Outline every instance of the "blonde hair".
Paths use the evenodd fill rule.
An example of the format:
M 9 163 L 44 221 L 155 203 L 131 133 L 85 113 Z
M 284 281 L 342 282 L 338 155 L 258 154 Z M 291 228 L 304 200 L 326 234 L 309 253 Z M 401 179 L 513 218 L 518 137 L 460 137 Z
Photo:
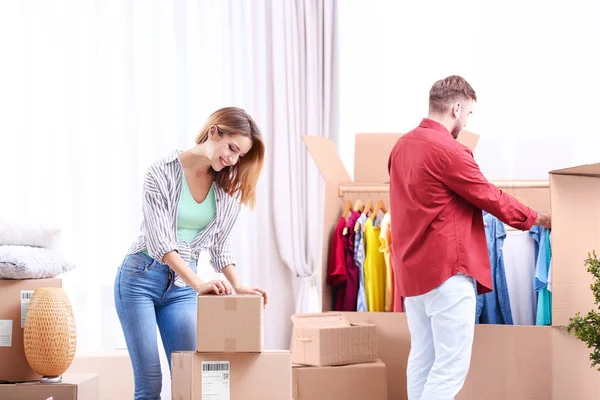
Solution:
M 240 198 L 241 203 L 253 210 L 256 199 L 256 186 L 264 161 L 265 148 L 259 128 L 251 117 L 242 109 L 235 107 L 224 107 L 211 114 L 196 138 L 196 143 L 200 144 L 208 141 L 210 129 L 213 125 L 217 127 L 217 131 L 220 136 L 239 134 L 252 139 L 252 147 L 244 157 L 240 157 L 238 163 L 215 173 L 215 179 L 218 185 L 229 195 Z

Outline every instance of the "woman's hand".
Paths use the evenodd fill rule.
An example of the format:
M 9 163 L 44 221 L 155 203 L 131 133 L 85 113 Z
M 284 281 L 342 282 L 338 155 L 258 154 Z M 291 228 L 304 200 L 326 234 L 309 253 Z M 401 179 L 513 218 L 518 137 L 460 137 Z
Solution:
M 226 294 L 228 295 L 232 293 L 232 288 L 229 282 L 222 280 L 215 280 L 208 282 L 203 282 L 199 284 L 194 287 L 195 291 L 200 295 L 213 294 L 221 295 Z
M 242 285 L 235 287 L 235 292 L 238 294 L 262 295 L 264 299 L 264 304 L 265 308 L 268 302 L 268 298 L 267 291 L 261 288 L 257 287 L 251 287 Z

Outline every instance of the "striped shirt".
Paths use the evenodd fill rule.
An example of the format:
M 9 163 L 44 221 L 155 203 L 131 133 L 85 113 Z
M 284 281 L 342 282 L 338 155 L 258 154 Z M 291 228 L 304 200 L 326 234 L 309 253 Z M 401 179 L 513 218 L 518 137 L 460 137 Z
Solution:
M 228 194 L 217 184 L 212 183 L 216 201 L 216 215 L 206 227 L 190 243 L 177 241 L 177 221 L 178 205 L 182 190 L 182 183 L 184 178 L 183 169 L 178 155 L 179 151 L 175 150 L 168 155 L 151 164 L 144 176 L 142 209 L 143 217 L 141 228 L 141 234 L 128 250 L 128 254 L 133 254 L 146 250 L 151 257 L 158 261 L 162 262 L 164 255 L 173 250 L 178 251 L 183 260 L 189 263 L 193 259 L 198 259 L 200 251 L 208 251 L 210 255 L 210 263 L 215 271 L 220 272 L 224 267 L 235 263 L 231 253 L 231 242 L 230 235 L 241 208 L 239 199 Z

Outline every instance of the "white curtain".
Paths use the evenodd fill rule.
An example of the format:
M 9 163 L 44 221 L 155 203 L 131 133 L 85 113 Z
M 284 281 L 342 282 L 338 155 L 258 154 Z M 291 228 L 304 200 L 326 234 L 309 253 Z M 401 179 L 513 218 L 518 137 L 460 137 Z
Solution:
M 306 133 L 333 137 L 337 130 L 335 1 L 247 1 L 195 0 L 170 2 L 148 1 L 32 0 L 0 3 L 0 46 L 3 50 L 3 61 L 0 65 L 0 171 L 0 211 L 60 221 L 63 231 L 63 251 L 77 262 L 77 269 L 61 276 L 76 312 L 79 350 L 103 350 L 125 346 L 113 303 L 113 281 L 120 261 L 139 229 L 142 176 L 149 163 L 174 148 L 189 149 L 197 131 L 211 112 L 227 104 L 243 107 L 253 115 L 265 135 L 268 158 L 258 189 L 258 206 L 254 212 L 242 211 L 233 238 L 239 274 L 246 283 L 264 286 L 272 298 L 265 316 L 266 348 L 288 348 L 291 315 L 294 311 L 294 275 L 310 283 L 319 258 L 321 197 L 318 173 L 307 157 L 299 135 Z M 300 295 L 298 311 L 316 308 L 314 296 Z M 205 261 L 199 273 L 208 280 L 215 276 Z M 164 394 L 169 396 L 166 376 Z M 307 193 L 318 195 L 310 202 Z
M 321 312 L 321 298 L 318 286 L 320 273 L 323 206 L 323 186 L 320 174 L 306 150 L 300 134 L 308 134 L 332 138 L 337 142 L 338 122 L 337 4 L 333 1 L 307 1 L 273 2 L 272 34 L 273 80 L 276 89 L 279 85 L 287 87 L 287 91 L 273 90 L 273 100 L 276 110 L 269 125 L 273 146 L 277 151 L 273 152 L 270 160 L 273 177 L 270 181 L 270 195 L 273 199 L 272 217 L 277 245 L 281 259 L 297 278 L 295 313 Z

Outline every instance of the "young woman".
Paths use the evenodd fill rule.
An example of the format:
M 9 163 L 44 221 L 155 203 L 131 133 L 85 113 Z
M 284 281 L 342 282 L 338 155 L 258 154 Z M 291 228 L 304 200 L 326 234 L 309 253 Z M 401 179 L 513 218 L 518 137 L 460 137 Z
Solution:
M 145 176 L 143 190 L 143 220 L 140 235 L 130 248 L 117 273 L 114 290 L 116 308 L 125 337 L 134 372 L 136 400 L 160 399 L 162 380 L 156 332 L 158 326 L 169 363 L 172 351 L 195 350 L 197 294 L 261 294 L 267 304 L 267 292 L 261 288 L 245 286 L 239 281 L 231 251 L 230 234 L 243 203 L 253 209 L 255 198 L 255 186 L 263 164 L 265 150 L 258 127 L 246 112 L 238 108 L 229 107 L 218 110 L 211 115 L 197 137 L 195 147 L 183 152 L 174 151 L 151 165 Z M 198 254 L 204 250 L 208 250 L 214 271 L 223 273 L 227 280 L 204 281 L 196 274 Z

